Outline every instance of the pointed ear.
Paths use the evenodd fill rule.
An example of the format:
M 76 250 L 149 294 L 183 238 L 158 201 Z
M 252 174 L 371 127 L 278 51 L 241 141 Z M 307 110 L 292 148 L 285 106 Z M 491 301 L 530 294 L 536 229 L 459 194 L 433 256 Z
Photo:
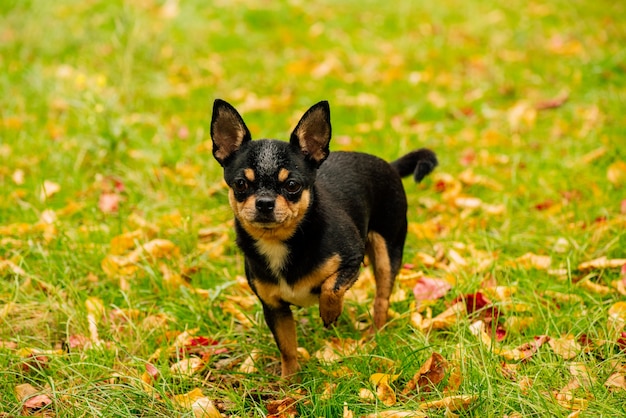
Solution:
M 329 144 L 331 136 L 330 111 L 328 101 L 321 101 L 313 106 L 306 112 L 298 123 L 291 135 L 290 142 L 292 145 L 298 147 L 304 155 L 318 166 L 328 157 L 329 151 Z
M 214 103 L 210 131 L 213 144 L 213 154 L 216 160 L 223 166 L 226 161 L 246 142 L 251 141 L 251 135 L 242 118 L 233 106 L 226 102 L 220 99 L 216 99 Z

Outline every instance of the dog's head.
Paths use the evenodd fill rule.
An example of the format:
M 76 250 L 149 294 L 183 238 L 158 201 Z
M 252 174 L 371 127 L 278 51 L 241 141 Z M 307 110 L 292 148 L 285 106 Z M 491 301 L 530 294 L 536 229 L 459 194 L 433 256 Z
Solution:
M 328 156 L 331 133 L 329 102 L 323 101 L 311 107 L 303 116 L 292 133 L 289 142 L 265 139 L 252 141 L 250 133 L 239 113 L 229 103 L 218 99 L 214 103 L 211 125 L 211 134 L 213 145 L 213 155 L 224 169 L 224 179 L 230 188 L 229 197 L 230 204 L 237 219 L 245 230 L 255 239 L 272 238 L 283 241 L 292 235 L 308 210 L 311 200 L 311 188 L 315 180 L 317 169 Z

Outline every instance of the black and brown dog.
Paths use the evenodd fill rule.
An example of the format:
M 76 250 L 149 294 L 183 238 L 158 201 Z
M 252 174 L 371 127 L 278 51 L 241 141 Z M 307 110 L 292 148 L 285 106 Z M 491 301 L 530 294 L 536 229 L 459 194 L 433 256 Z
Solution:
M 293 131 L 289 142 L 273 140 L 251 140 L 251 135 L 239 113 L 228 103 L 219 99 L 214 102 L 211 126 L 214 156 L 224 169 L 224 178 L 229 187 L 229 201 L 235 216 L 237 243 L 245 255 L 245 270 L 250 286 L 261 301 L 266 321 L 280 350 L 283 377 L 288 377 L 300 370 L 297 358 L 296 328 L 290 305 L 309 306 L 319 302 L 320 315 L 326 327 L 335 323 L 343 308 L 343 295 L 357 280 L 364 257 L 367 253 L 374 268 L 376 287 L 373 322 L 377 330 L 386 323 L 390 295 L 400 267 L 407 230 L 407 201 L 401 178 L 412 174 L 417 183 L 437 166 L 436 154 L 426 148 L 414 151 L 391 163 L 371 155 L 354 152 L 328 152 L 331 136 L 330 111 L 327 101 L 318 102 L 305 113 Z

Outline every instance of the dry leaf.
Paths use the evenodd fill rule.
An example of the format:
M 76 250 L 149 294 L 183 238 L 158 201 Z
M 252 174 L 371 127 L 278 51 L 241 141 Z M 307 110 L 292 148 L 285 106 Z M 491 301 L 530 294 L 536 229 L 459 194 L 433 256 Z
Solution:
M 445 280 L 426 277 L 420 277 L 413 288 L 413 293 L 417 302 L 432 300 L 436 300 L 444 296 L 448 292 L 451 287 L 450 283 Z
M 620 187 L 626 185 L 626 163 L 623 161 L 616 161 L 609 166 L 607 170 L 607 180 L 615 186 Z
M 419 411 L 411 411 L 389 410 L 367 415 L 362 418 L 428 418 L 428 415 L 423 412 Z
M 444 398 L 440 400 L 421 403 L 419 406 L 420 409 L 437 409 L 446 408 L 452 411 L 467 409 L 478 397 L 477 395 L 456 395 Z
M 359 391 L 359 398 L 366 401 L 372 401 L 376 399 L 374 393 L 370 390 L 366 388 L 361 388 Z
M 212 401 L 207 397 L 197 398 L 191 405 L 191 408 L 194 414 L 194 418 L 221 418 L 222 414 L 218 410 Z
M 176 404 L 184 408 L 188 409 L 192 407 L 193 403 L 200 399 L 204 398 L 205 396 L 200 388 L 196 388 L 191 391 L 187 393 L 172 396 L 172 401 Z
M 258 371 L 256 367 L 256 361 L 260 358 L 261 352 L 258 350 L 253 350 L 250 354 L 241 365 L 239 370 L 243 373 L 250 374 L 256 373 Z
M 612 289 L 606 286 L 593 282 L 589 279 L 585 279 L 578 282 L 577 286 L 591 293 L 602 295 L 606 295 L 612 293 Z
M 466 316 L 466 307 L 464 302 L 459 302 L 454 304 L 440 314 L 433 318 L 424 318 L 421 325 L 421 330 L 427 331 L 433 329 L 444 329 L 457 323 L 459 319 Z
M 314 356 L 323 363 L 332 363 L 342 359 L 353 354 L 363 345 L 363 341 L 358 341 L 350 338 L 344 339 L 334 337 L 327 341 L 326 340 L 324 347 L 315 352 Z
M 623 330 L 626 326 L 626 301 L 621 301 L 614 304 L 609 308 L 608 313 L 608 317 L 609 329 L 613 330 L 617 332 Z
M 518 347 L 511 350 L 501 350 L 498 354 L 508 360 L 518 360 L 522 361 L 526 360 L 536 353 L 539 348 L 545 343 L 550 340 L 550 337 L 546 335 L 542 335 L 535 338 L 533 342 L 523 344 Z
M 31 413 L 52 404 L 52 399 L 46 394 L 42 394 L 30 384 L 20 384 L 15 387 L 15 393 L 17 398 L 22 404 L 23 411 L 25 415 L 31 415 Z
M 527 269 L 532 268 L 540 270 L 544 270 L 549 269 L 551 262 L 551 256 L 539 255 L 532 253 L 527 253 L 522 256 L 518 257 L 515 261 L 522 267 Z
M 199 371 L 206 365 L 203 360 L 197 357 L 189 357 L 191 358 L 184 359 L 180 361 L 175 363 L 170 367 L 170 371 L 174 374 L 185 376 L 190 376 Z
M 40 193 L 40 201 L 44 201 L 50 198 L 56 194 L 61 190 L 61 186 L 57 183 L 47 180 L 45 180 L 41 188 Z
M 383 404 L 387 406 L 393 406 L 396 402 L 396 395 L 393 389 L 389 384 L 383 381 L 376 386 L 376 395 Z
M 566 360 L 569 360 L 575 357 L 582 349 L 579 343 L 575 340 L 573 335 L 567 335 L 560 338 L 551 338 L 548 343 L 554 352 Z
M 440 383 L 445 378 L 447 369 L 447 362 L 444 357 L 438 353 L 434 352 L 423 364 L 406 386 L 402 393 L 405 395 L 416 389 L 421 392 L 422 391 L 428 392 L 436 385 Z
M 292 418 L 298 416 L 299 414 L 296 408 L 296 400 L 289 397 L 284 399 L 278 400 L 274 400 L 267 402 L 266 407 L 269 413 L 267 418 Z
M 626 264 L 626 259 L 608 259 L 604 256 L 602 257 L 579 264 L 578 270 L 584 271 L 594 269 L 607 269 L 620 268 Z
M 618 373 L 614 373 L 605 381 L 604 386 L 612 390 L 626 390 L 626 376 L 622 373 L 616 372 Z

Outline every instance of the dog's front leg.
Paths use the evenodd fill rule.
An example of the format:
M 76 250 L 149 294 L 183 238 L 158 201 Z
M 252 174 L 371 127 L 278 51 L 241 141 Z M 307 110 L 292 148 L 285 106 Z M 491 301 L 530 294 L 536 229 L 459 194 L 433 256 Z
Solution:
M 320 315 L 326 328 L 328 328 L 336 322 L 343 309 L 343 299 L 346 292 L 354 283 L 358 277 L 358 270 L 341 270 L 328 278 L 322 283 L 319 303 Z
M 281 354 L 281 378 L 288 378 L 300 371 L 300 367 L 298 363 L 297 354 L 296 325 L 289 304 L 283 304 L 277 307 L 272 307 L 263 303 L 264 316 L 267 324 L 271 331 Z

